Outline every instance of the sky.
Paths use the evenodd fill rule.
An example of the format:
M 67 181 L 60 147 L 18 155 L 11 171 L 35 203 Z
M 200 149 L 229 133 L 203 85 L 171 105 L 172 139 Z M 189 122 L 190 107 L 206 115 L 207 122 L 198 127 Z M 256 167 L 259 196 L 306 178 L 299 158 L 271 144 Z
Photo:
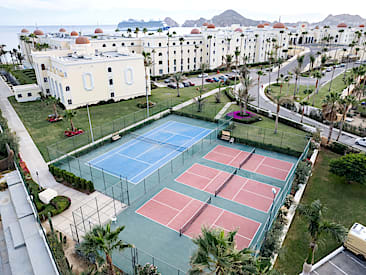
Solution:
M 235 10 L 245 17 L 250 19 L 274 21 L 281 17 L 281 22 L 295 22 L 300 21 L 317 22 L 322 20 L 329 14 L 337 15 L 342 13 L 357 14 L 366 19 L 366 0 L 353 0 L 349 4 L 339 0 L 308 0 L 304 1 L 288 0 L 271 1 L 267 0 L 255 1 L 245 0 L 231 0 L 227 2 L 220 0 L 183 0 L 179 1 L 175 0 L 139 0 L 135 1 L 125 0 L 6 0 L 0 0 L 0 25 L 17 25 L 21 26 L 32 25 L 110 25 L 116 25 L 121 21 L 131 18 L 148 20 L 153 19 L 163 19 L 168 16 L 181 24 L 188 19 L 197 19 L 201 17 L 208 19 L 228 9 Z

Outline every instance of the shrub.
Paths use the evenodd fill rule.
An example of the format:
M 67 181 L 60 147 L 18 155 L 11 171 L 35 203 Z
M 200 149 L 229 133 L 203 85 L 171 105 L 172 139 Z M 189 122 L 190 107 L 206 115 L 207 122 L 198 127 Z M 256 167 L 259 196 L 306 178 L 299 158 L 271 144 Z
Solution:
M 347 146 L 342 144 L 338 142 L 332 142 L 328 147 L 330 150 L 338 154 L 343 155 L 345 154 L 347 150 Z
M 241 111 L 235 111 L 227 114 L 226 116 L 231 117 L 233 117 L 233 120 L 240 123 L 249 124 L 262 120 L 261 117 L 256 114 L 252 112 L 246 111 L 247 116 L 242 116 L 241 113 Z
M 309 175 L 311 170 L 311 163 L 307 161 L 301 161 L 303 162 L 299 162 L 299 163 L 295 172 L 295 173 L 297 180 L 298 184 L 304 184 L 306 183 L 306 179 Z
M 144 266 L 138 265 L 136 267 L 136 273 L 134 274 L 141 275 L 160 275 L 161 273 L 159 272 L 157 267 L 152 264 L 148 263 L 147 262 Z
M 330 161 L 330 172 L 341 177 L 344 176 L 349 183 L 355 182 L 357 183 L 366 184 L 366 154 L 356 154 L 352 153 Z

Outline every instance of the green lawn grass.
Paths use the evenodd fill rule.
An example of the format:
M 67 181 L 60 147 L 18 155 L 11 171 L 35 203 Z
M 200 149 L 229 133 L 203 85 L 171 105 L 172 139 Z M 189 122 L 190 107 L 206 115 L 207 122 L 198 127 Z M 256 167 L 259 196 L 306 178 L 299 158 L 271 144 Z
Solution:
M 323 216 L 330 221 L 342 224 L 347 228 L 351 227 L 353 223 L 358 222 L 362 224 L 366 224 L 366 187 L 358 184 L 347 184 L 344 179 L 330 173 L 329 170 L 329 160 L 341 157 L 334 153 L 327 151 L 321 151 L 311 177 L 305 191 L 302 203 L 309 203 L 315 200 L 319 199 L 327 208 Z M 286 274 L 298 274 L 302 271 L 302 266 L 307 255 L 308 243 L 309 240 L 306 231 L 306 223 L 296 214 L 276 263 L 275 268 Z M 319 244 L 319 248 L 316 254 L 316 262 L 341 245 L 330 238 L 326 238 Z
M 65 120 L 55 123 L 50 123 L 46 121 L 48 115 L 53 113 L 52 105 L 48 105 L 42 101 L 20 103 L 16 101 L 14 97 L 10 97 L 9 100 L 24 124 L 41 153 L 46 160 L 49 160 L 47 152 L 47 146 L 67 139 L 64 135 L 64 131 L 70 127 L 69 122 Z M 146 110 L 137 107 L 137 103 L 142 103 L 146 101 L 144 97 L 102 105 L 94 106 L 89 107 L 92 122 L 94 137 L 96 139 L 123 128 L 145 118 Z M 159 88 L 152 90 L 152 94 L 149 98 L 150 101 L 157 103 L 156 107 L 150 108 L 150 114 L 153 114 L 183 102 L 193 97 L 199 95 L 195 87 L 180 88 L 181 97 L 177 97 L 177 91 L 169 88 Z M 73 119 L 75 127 L 89 131 L 89 125 L 86 107 L 76 109 L 77 114 Z M 206 92 L 215 88 L 217 84 L 214 83 L 205 85 Z M 60 108 L 58 108 L 59 115 L 63 115 L 64 111 Z M 85 144 L 75 144 L 78 145 L 84 145 L 88 142 L 88 134 L 84 141 Z M 59 148 L 62 150 L 67 150 L 70 148 Z
M 236 126 L 233 131 L 233 135 L 239 137 L 247 139 L 258 142 L 275 145 L 284 148 L 288 147 L 289 148 L 301 152 L 303 151 L 307 141 L 305 138 L 307 133 L 303 131 L 287 125 L 282 123 L 278 123 L 278 133 L 274 133 L 275 124 L 274 120 L 261 115 L 262 120 L 251 124 L 235 123 Z M 241 110 L 237 104 L 230 106 L 226 113 Z
M 314 95 L 314 106 L 320 108 L 325 97 L 329 92 L 330 82 L 320 88 L 318 94 L 311 94 L 309 98 L 307 99 L 308 94 L 304 94 L 304 90 L 311 89 L 315 92 L 315 84 L 316 80 L 314 79 L 314 85 L 305 86 L 307 85 L 301 85 L 301 79 L 300 82 L 299 91 L 296 95 L 296 101 L 299 102 L 305 100 L 312 104 L 313 102 L 313 97 Z M 343 82 L 343 72 L 342 74 L 333 79 L 331 89 L 332 91 L 341 92 L 348 86 Z M 286 97 L 292 97 L 294 93 L 295 84 L 288 85 L 284 82 L 281 94 Z M 271 85 L 271 92 L 268 92 L 268 86 L 266 89 L 266 93 L 269 97 L 273 97 L 279 94 L 280 90 L 279 85 Z M 352 74 L 349 70 L 346 74 L 346 79 Z

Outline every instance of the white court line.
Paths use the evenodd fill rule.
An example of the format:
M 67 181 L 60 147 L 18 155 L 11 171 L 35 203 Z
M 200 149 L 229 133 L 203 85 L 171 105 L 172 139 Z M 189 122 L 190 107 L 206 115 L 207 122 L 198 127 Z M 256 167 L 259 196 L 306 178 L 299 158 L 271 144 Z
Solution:
M 244 186 L 248 183 L 249 179 L 246 178 L 246 180 L 239 190 L 237 192 L 233 197 L 232 200 L 234 201 L 239 193 L 242 191 Z
M 261 162 L 260 160 L 260 162 L 255 169 L 254 172 L 256 172 L 262 164 L 264 162 L 265 158 L 263 158 Z M 257 173 L 260 174 L 262 173 Z
M 185 151 L 190 148 L 186 148 L 186 150 L 182 152 L 183 151 L 178 151 L 174 150 L 170 153 L 166 155 L 162 159 L 158 160 L 161 161 L 165 159 L 172 154 L 178 152 L 178 155 L 185 152 Z M 156 165 L 157 162 L 156 162 L 149 167 L 144 170 L 143 170 L 139 173 L 130 179 L 130 181 L 139 176 L 143 173 L 149 168 L 152 166 Z M 167 161 L 163 163 L 150 173 L 146 175 L 145 174 L 145 178 L 147 177 L 159 169 L 164 165 L 168 162 Z M 203 139 L 207 136 L 213 132 L 211 131 L 206 134 L 206 135 L 202 137 L 194 143 L 189 146 L 192 147 Z M 188 141 L 190 141 L 195 140 L 197 136 L 203 133 L 201 131 L 201 133 L 196 135 L 196 136 L 192 137 L 192 139 Z M 187 142 L 183 144 L 183 146 L 188 142 L 187 140 Z M 170 160 L 172 159 L 168 159 L 168 161 Z M 206 132 L 206 129 L 205 130 Z
M 141 160 L 131 157 L 130 156 L 119 153 L 117 153 L 113 155 L 117 155 L 125 157 L 129 159 L 130 159 L 140 162 L 145 163 L 149 165 L 151 165 L 151 163 Z
M 184 175 L 185 174 L 189 174 L 197 176 L 203 178 L 210 180 L 211 180 L 213 179 L 199 174 L 193 173 L 195 172 L 185 171 Z M 216 178 L 216 175 L 215 176 Z
M 331 261 L 329 261 L 329 263 L 342 273 L 346 275 L 347 275 L 349 274 L 344 271 L 339 267 Z
M 261 164 L 264 166 L 270 167 L 275 169 L 283 171 L 288 173 L 290 170 L 279 168 L 271 165 L 265 164 Z
M 222 209 L 221 212 L 216 218 L 210 227 L 215 226 L 217 221 L 220 219 L 218 218 L 222 218 L 221 217 L 225 211 L 226 210 Z
M 238 233 L 236 233 L 236 236 L 239 236 L 248 240 L 250 241 L 253 240 L 249 238 L 242 235 Z M 223 230 L 232 231 L 228 229 L 221 226 L 215 224 L 214 226 L 222 229 Z
M 165 203 L 155 199 L 156 198 L 151 198 L 150 201 L 153 201 L 169 208 L 170 208 L 179 212 L 181 210 L 179 209 L 178 209 Z
M 231 166 L 236 167 L 232 165 L 231 165 L 235 160 L 236 158 L 240 156 L 241 152 L 239 152 L 236 156 L 235 154 L 235 158 L 234 156 L 231 161 L 230 161 L 228 165 Z
M 180 214 L 184 211 L 183 210 L 187 208 L 188 206 L 189 205 L 190 205 L 193 200 L 193 198 L 178 212 L 167 224 L 167 226 Z
M 203 191 L 207 192 L 205 190 L 210 184 L 211 186 L 211 184 L 218 176 L 222 174 L 222 171 L 219 171 L 219 173 L 217 173 L 217 175 L 208 182 L 206 186 L 201 190 Z

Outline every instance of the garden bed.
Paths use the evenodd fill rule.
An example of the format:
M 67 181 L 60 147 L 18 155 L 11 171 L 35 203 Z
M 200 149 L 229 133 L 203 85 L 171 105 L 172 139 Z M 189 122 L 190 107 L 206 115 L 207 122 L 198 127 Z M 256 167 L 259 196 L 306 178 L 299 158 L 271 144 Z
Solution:
M 259 121 L 263 120 L 262 119 L 260 116 L 252 112 L 248 111 L 246 111 L 246 115 L 242 115 L 242 111 L 240 109 L 239 111 L 235 111 L 227 113 L 226 116 L 228 117 L 232 117 L 234 121 L 246 124 L 250 124 Z

